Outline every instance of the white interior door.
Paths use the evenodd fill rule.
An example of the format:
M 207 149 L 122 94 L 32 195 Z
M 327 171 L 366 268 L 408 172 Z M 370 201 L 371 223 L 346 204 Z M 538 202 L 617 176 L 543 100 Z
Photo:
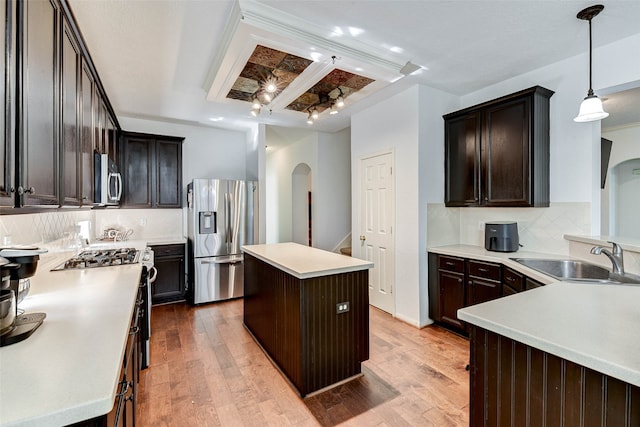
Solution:
M 360 213 L 361 217 L 360 252 L 360 257 L 374 263 L 374 267 L 369 272 L 369 296 L 370 304 L 391 314 L 395 313 L 394 288 L 395 247 L 393 234 L 395 189 L 392 172 L 393 160 L 393 154 L 390 152 L 361 160 L 361 200 Z

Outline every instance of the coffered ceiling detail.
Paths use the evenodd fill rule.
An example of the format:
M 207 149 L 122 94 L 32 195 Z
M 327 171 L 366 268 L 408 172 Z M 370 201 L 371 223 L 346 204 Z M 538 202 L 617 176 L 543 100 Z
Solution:
M 311 106 L 321 114 L 331 107 L 331 103 L 340 96 L 344 99 L 345 109 L 403 77 L 401 70 L 403 65 L 378 57 L 371 53 L 337 43 L 330 38 L 301 28 L 302 24 L 283 14 L 273 14 L 271 8 L 265 8 L 254 2 L 238 2 L 235 6 L 225 29 L 224 41 L 216 52 L 205 87 L 208 101 L 247 105 L 247 117 L 258 116 L 265 122 L 278 115 L 299 119 L 302 126 L 305 122 Z M 266 88 L 267 82 L 275 82 L 278 90 L 267 94 Z M 261 108 L 255 107 L 257 98 Z M 306 22 L 305 27 L 314 27 Z
M 276 87 L 271 99 L 261 101 L 268 103 L 277 97 L 279 93 L 286 89 L 313 61 L 278 50 L 259 45 L 257 45 L 228 94 L 227 98 L 250 102 L 262 92 L 266 92 L 265 84 L 272 81 Z
M 317 83 L 302 94 L 285 108 L 296 111 L 307 112 L 310 107 L 316 107 L 319 113 L 331 107 L 331 103 L 340 96 L 346 98 L 373 82 L 375 80 L 339 69 L 334 69 Z

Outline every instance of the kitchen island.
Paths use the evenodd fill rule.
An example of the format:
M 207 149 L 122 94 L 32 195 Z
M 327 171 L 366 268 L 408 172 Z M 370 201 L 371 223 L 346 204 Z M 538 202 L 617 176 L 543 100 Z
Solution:
M 18 307 L 28 313 L 44 312 L 47 319 L 27 340 L 0 348 L 0 426 L 61 426 L 105 416 L 112 410 L 120 385 L 121 371 L 130 334 L 131 321 L 135 312 L 142 267 L 139 263 L 135 264 L 80 270 L 49 271 L 76 253 L 68 251 L 42 254 L 35 275 L 30 278 L 31 285 L 30 292 Z M 144 249 L 145 242 L 131 241 L 119 245 Z M 111 247 L 110 243 L 99 247 Z
M 293 243 L 243 246 L 245 265 L 244 325 L 264 351 L 302 397 L 312 394 L 361 375 L 361 363 L 369 358 L 369 328 L 368 269 L 373 267 L 373 263 Z
M 584 283 L 555 282 L 542 287 L 458 310 L 458 317 L 471 325 L 470 338 L 471 348 L 470 425 L 583 425 L 640 426 L 640 340 L 636 337 L 640 326 L 640 286 Z

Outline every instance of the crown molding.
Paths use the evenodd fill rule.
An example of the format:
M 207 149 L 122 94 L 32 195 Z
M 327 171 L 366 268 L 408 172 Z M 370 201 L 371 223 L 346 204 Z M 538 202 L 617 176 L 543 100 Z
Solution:
M 333 41 L 326 36 L 326 29 L 322 28 L 311 22 L 304 21 L 299 18 L 252 0 L 239 0 L 239 3 L 243 21 L 252 26 L 297 40 L 301 40 L 335 54 L 344 56 L 361 62 L 383 68 L 399 74 L 406 62 L 398 62 L 383 57 L 382 52 L 374 49 L 370 46 L 355 39 L 349 39 L 349 44 Z

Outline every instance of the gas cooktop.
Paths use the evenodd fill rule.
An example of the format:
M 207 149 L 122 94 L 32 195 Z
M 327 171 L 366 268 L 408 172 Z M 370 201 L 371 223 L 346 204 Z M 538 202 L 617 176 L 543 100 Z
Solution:
M 134 264 L 139 262 L 139 251 L 134 248 L 119 248 L 115 249 L 110 249 L 88 250 L 83 251 L 53 269 L 52 271 L 75 269 L 80 269 L 115 266 L 122 265 Z

